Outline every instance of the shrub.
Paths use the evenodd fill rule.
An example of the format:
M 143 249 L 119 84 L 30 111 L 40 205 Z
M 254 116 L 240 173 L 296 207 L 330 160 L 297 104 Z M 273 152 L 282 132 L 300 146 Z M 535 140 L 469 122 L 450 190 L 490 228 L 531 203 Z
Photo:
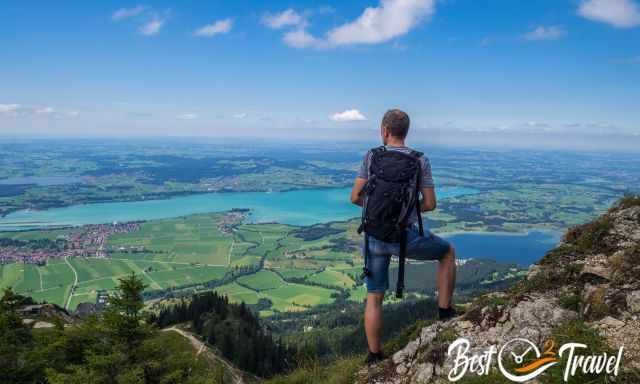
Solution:
M 559 301 L 560 307 L 577 312 L 580 312 L 582 300 L 580 295 L 574 291 L 574 292 L 565 293 L 564 295 L 560 296 Z
M 629 194 L 620 199 L 614 207 L 614 209 L 625 209 L 630 208 L 636 206 L 640 206 L 640 195 L 633 195 Z

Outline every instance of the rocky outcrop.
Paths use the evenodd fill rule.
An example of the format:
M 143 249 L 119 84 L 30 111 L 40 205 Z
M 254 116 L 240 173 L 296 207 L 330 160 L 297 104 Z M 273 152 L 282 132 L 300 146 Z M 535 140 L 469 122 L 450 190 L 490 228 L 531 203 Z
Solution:
M 539 263 L 532 266 L 526 280 L 504 292 L 492 293 L 479 298 L 469 305 L 464 314 L 447 322 L 435 323 L 422 329 L 418 337 L 385 361 L 373 367 L 361 370 L 357 376 L 357 382 L 388 384 L 411 383 L 449 383 L 448 376 L 455 360 L 447 356 L 449 345 L 458 338 L 469 339 L 469 354 L 481 353 L 492 346 L 502 345 L 515 338 L 526 338 L 541 347 L 548 338 L 590 337 L 590 343 L 597 343 L 602 350 L 613 351 L 624 345 L 623 370 L 627 372 L 640 369 L 640 198 L 629 197 L 624 199 L 602 216 L 590 223 L 570 229 L 559 246 L 544 257 Z M 531 382 L 548 382 L 544 374 Z M 611 382 L 627 382 L 616 376 Z M 494 382 L 488 375 L 486 382 Z

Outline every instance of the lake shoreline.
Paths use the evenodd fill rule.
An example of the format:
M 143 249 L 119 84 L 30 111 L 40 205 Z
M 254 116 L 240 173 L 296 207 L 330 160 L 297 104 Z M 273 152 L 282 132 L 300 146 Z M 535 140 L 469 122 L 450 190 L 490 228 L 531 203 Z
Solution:
M 351 204 L 347 199 L 351 189 L 347 187 L 338 188 L 325 187 L 310 189 L 299 189 L 283 192 L 212 192 L 175 196 L 165 199 L 155 199 L 118 202 L 96 202 L 43 210 L 21 210 L 0 218 L 0 230 L 39 229 L 77 225 L 148 220 L 184 216 L 196 213 L 221 212 L 236 208 L 245 208 L 251 210 L 249 221 L 254 223 L 271 222 L 300 226 L 346 220 L 359 216 L 359 208 Z M 442 190 L 443 198 L 479 193 L 476 189 L 460 187 L 449 187 Z

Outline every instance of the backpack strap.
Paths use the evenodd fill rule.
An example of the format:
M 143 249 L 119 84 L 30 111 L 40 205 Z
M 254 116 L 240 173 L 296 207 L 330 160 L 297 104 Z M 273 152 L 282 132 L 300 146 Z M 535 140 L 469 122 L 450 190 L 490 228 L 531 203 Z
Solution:
M 371 168 L 373 164 L 376 160 L 376 156 L 380 155 L 382 153 L 387 151 L 386 147 L 384 146 L 378 146 L 380 147 L 371 148 L 367 156 L 368 158 L 368 167 L 367 171 L 370 175 L 371 173 Z
M 420 197 L 419 199 L 421 189 L 422 175 L 421 164 L 418 170 L 416 186 L 416 212 L 418 220 L 419 228 L 419 233 L 421 237 L 424 236 L 423 222 L 422 220 L 420 202 Z M 424 155 L 424 153 L 418 151 L 412 150 L 410 154 L 418 159 Z
M 417 184 L 416 199 L 416 211 L 419 227 L 419 234 L 422 238 L 424 235 L 424 231 L 422 218 L 421 213 L 420 200 L 419 198 L 420 184 Z
M 369 248 L 369 236 L 365 231 L 364 236 L 364 263 L 363 270 L 361 276 L 362 280 L 363 279 L 365 278 L 371 274 L 369 268 L 368 270 Z
M 417 159 L 423 156 L 425 154 L 423 153 L 418 151 L 412 150 L 411 149 L 410 155 L 416 158 Z
M 370 152 L 375 153 L 388 151 L 387 150 L 385 146 L 380 146 L 378 147 L 377 147 L 370 149 Z
M 403 296 L 404 285 L 405 263 L 406 256 L 407 236 L 407 231 L 403 230 L 401 234 L 400 245 L 399 243 L 400 248 L 399 257 L 399 265 L 397 282 L 396 289 L 396 298 L 402 298 Z

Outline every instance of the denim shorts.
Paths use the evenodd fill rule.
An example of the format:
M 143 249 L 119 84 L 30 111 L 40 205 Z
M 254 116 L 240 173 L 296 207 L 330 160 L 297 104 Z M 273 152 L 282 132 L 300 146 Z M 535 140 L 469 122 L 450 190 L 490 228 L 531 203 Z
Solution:
M 369 238 L 369 258 L 367 262 L 367 267 L 370 273 L 365 279 L 368 292 L 373 293 L 385 292 L 389 287 L 389 273 L 388 273 L 391 255 L 399 255 L 399 243 L 387 243 L 376 239 L 371 236 Z M 445 240 L 435 235 L 429 231 L 425 229 L 424 236 L 420 236 L 418 228 L 412 227 L 408 230 L 407 237 L 407 242 L 406 257 L 411 259 L 424 261 L 435 260 L 441 260 L 448 252 L 450 248 L 450 244 Z M 364 258 L 364 242 L 363 240 L 362 250 L 362 254 Z

